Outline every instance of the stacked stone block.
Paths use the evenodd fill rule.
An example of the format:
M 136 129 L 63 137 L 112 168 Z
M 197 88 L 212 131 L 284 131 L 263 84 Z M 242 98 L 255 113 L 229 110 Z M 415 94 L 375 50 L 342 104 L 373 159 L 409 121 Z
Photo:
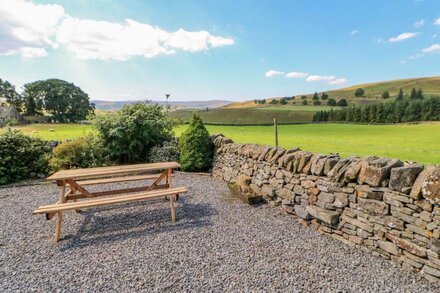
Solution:
M 263 195 L 270 205 L 276 206 L 310 224 L 320 232 L 350 245 L 367 248 L 376 254 L 399 263 L 405 267 L 421 274 L 431 281 L 440 281 L 440 166 L 424 166 L 416 163 L 371 156 L 362 158 L 357 157 L 341 158 L 337 155 L 329 155 L 315 154 L 295 148 L 287 150 L 281 148 L 250 144 L 237 144 L 221 135 L 212 137 L 216 147 L 213 170 L 213 176 L 219 177 L 228 182 L 235 182 L 236 178 L 244 174 L 249 177 L 249 190 L 259 195 Z

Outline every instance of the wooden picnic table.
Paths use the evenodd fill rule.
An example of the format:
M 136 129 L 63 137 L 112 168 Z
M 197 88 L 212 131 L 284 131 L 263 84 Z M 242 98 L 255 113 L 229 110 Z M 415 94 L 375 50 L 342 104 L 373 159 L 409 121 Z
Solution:
M 163 163 L 140 164 L 92 168 L 64 170 L 58 172 L 48 177 L 47 181 L 55 182 L 60 187 L 59 199 L 56 203 L 51 205 L 41 206 L 34 211 L 34 214 L 46 214 L 46 218 L 50 221 L 56 214 L 57 218 L 55 230 L 55 242 L 59 242 L 61 230 L 62 212 L 69 210 L 79 211 L 83 208 L 122 203 L 145 199 L 169 196 L 170 200 L 172 222 L 175 223 L 175 211 L 174 202 L 179 194 L 186 193 L 187 189 L 185 187 L 171 188 L 171 179 L 173 170 L 181 166 L 176 162 L 161 162 Z M 134 181 L 139 181 L 141 180 L 154 180 L 151 184 L 144 186 L 131 188 L 111 189 L 106 191 L 94 192 L 88 190 L 88 186 L 92 185 L 116 183 Z M 104 198 L 94 199 L 95 198 L 107 196 Z

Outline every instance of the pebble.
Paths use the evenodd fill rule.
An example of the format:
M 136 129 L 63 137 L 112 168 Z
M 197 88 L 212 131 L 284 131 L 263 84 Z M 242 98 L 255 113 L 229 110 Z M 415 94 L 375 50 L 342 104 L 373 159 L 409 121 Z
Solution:
M 58 192 L 55 186 L 45 184 L 28 186 L 0 188 L 0 292 L 63 291 L 140 291 L 148 292 L 213 291 L 235 292 L 239 291 L 338 292 L 439 292 L 440 286 L 429 282 L 416 274 L 404 270 L 398 265 L 368 252 L 353 248 L 301 225 L 294 217 L 280 213 L 279 207 L 272 207 L 268 205 L 250 206 L 239 201 L 223 198 L 228 191 L 226 184 L 220 180 L 205 176 L 177 173 L 172 182 L 174 186 L 188 186 L 190 191 L 187 195 L 181 196 L 177 204 L 177 223 L 171 224 L 169 203 L 162 199 L 89 209 L 79 213 L 67 212 L 63 215 L 62 238 L 60 243 L 53 244 L 54 220 L 46 221 L 43 215 L 31 215 L 34 208 L 56 201 Z M 112 188 L 140 186 L 140 182 L 118 184 Z M 104 190 L 110 186 L 98 186 L 92 190 Z

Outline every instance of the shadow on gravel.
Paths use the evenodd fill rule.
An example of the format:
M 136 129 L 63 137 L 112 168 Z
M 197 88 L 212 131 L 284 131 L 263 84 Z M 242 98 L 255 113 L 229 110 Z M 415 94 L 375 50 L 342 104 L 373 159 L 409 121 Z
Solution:
M 83 217 L 81 225 L 75 235 L 65 235 L 61 240 L 60 251 L 66 251 L 99 244 L 105 242 L 115 242 L 131 238 L 148 237 L 163 233 L 171 233 L 175 231 L 204 227 L 212 225 L 210 217 L 217 213 L 209 204 L 203 203 L 187 203 L 185 198 L 180 198 L 179 203 L 176 209 L 176 223 L 171 223 L 171 218 L 169 204 L 163 200 L 147 203 L 143 202 L 139 202 L 110 207 L 92 209 L 83 211 L 77 215 Z M 135 211 L 126 209 L 137 209 Z

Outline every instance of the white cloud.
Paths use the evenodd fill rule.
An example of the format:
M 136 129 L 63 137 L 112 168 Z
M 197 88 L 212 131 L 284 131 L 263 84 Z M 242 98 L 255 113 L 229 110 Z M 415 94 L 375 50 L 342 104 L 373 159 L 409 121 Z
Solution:
M 331 81 L 336 79 L 336 77 L 334 76 L 325 76 L 315 75 L 311 75 L 305 80 L 309 82 L 320 81 Z
M 434 21 L 434 25 L 440 25 L 440 17 L 438 18 Z
M 354 30 L 349 34 L 353 36 L 354 35 L 360 32 L 358 30 Z
M 433 44 L 430 46 L 426 48 L 424 48 L 417 53 L 408 57 L 409 60 L 412 60 L 424 57 L 425 55 L 430 54 L 440 53 L 440 44 L 436 43 L 438 44 Z
M 311 75 L 305 80 L 308 82 L 315 82 L 324 81 L 331 85 L 341 85 L 346 83 L 349 81 L 345 78 L 337 78 L 337 77 L 332 75 L 328 76 L 315 75 Z
M 34 4 L 30 2 L 22 0 L 9 1 L 7 0 L 0 0 L 0 34 L 2 37 L 0 44 L 0 54 L 6 55 L 21 54 L 27 57 L 39 57 L 44 56 L 43 51 L 45 47 L 57 47 L 51 38 L 55 32 L 57 24 L 59 23 L 64 15 L 64 7 L 54 4 Z
M 5 55 L 19 54 L 27 58 L 47 56 L 46 49 L 50 47 L 56 49 L 61 45 L 81 59 L 102 59 L 125 60 L 134 56 L 142 56 L 146 58 L 151 58 L 156 56 L 173 54 L 178 50 L 192 52 L 206 51 L 213 48 L 235 44 L 233 39 L 212 35 L 206 31 L 188 31 L 181 29 L 174 32 L 169 32 L 154 26 L 128 19 L 121 23 L 74 18 L 66 14 L 63 7 L 59 5 L 48 5 L 34 4 L 30 1 L 20 0 L 11 1 L 5 0 L 0 0 L 0 34 L 2 38 L 0 45 L 0 54 Z
M 280 71 L 274 70 L 270 70 L 266 72 L 265 75 L 265 76 L 269 78 L 283 75 L 286 73 Z
M 394 37 L 391 38 L 387 41 L 392 42 L 398 42 L 406 40 L 412 38 L 416 37 L 418 34 L 419 33 L 410 32 L 406 32 Z
M 329 81 L 329 84 L 334 85 L 341 85 L 346 83 L 349 81 L 345 78 L 337 78 L 337 79 Z
M 418 29 L 419 28 L 423 27 L 425 25 L 425 21 L 426 20 L 422 19 L 418 21 L 417 20 L 414 24 L 414 27 Z
M 308 73 L 296 72 L 290 72 L 286 74 L 286 77 L 289 78 L 304 78 L 308 76 L 309 75 Z
M 431 53 L 438 53 L 436 52 L 440 53 L 440 44 L 434 44 L 429 47 L 423 49 L 420 51 L 424 54 Z

